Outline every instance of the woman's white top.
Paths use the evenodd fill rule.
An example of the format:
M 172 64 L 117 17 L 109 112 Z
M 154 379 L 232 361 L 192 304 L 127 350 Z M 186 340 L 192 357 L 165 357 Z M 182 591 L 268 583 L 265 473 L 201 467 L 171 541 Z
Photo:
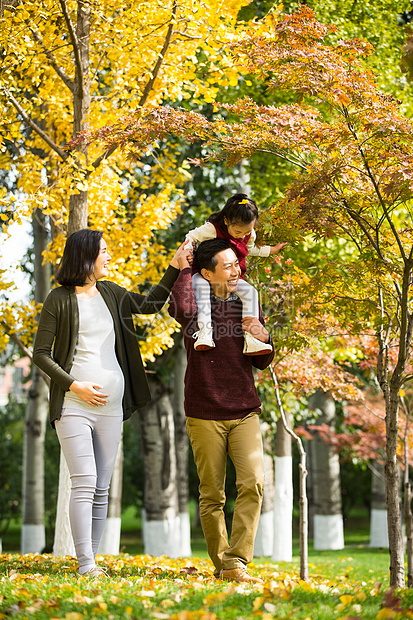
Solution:
M 107 404 L 95 407 L 86 403 L 70 390 L 66 392 L 63 408 L 75 409 L 79 411 L 90 411 L 104 415 L 119 415 L 122 410 L 122 400 L 124 392 L 124 378 L 115 353 L 115 334 L 113 320 L 109 310 L 100 293 L 95 296 L 87 299 L 76 296 L 79 310 L 79 328 L 78 339 L 70 375 L 77 381 L 92 381 L 103 387 L 96 389 L 100 392 L 109 395 Z

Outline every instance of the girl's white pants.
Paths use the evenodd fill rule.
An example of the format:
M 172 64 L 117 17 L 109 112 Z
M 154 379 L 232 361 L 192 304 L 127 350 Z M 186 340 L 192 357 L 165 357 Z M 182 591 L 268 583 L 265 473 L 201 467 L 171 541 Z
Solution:
M 212 327 L 211 312 L 211 305 L 210 301 L 211 289 L 209 282 L 198 273 L 195 273 L 192 277 L 193 288 L 198 310 L 198 325 L 199 329 L 206 327 Z M 250 316 L 259 318 L 259 299 L 257 290 L 246 281 L 240 278 L 237 287 L 236 294 L 240 299 L 242 303 L 242 318 Z

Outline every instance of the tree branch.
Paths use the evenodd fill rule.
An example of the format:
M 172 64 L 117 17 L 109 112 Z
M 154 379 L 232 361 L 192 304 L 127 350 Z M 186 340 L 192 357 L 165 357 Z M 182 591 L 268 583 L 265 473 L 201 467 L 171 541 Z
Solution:
M 35 40 L 42 48 L 52 67 L 64 83 L 69 89 L 73 94 L 74 87 L 74 83 L 65 72 L 57 63 L 53 55 L 45 46 L 40 36 L 36 31 L 31 28 L 31 23 L 29 20 L 25 20 L 30 29 Z
M 370 179 L 384 213 L 392 231 L 402 257 L 405 262 L 407 259 L 404 249 L 397 231 L 391 218 L 388 212 L 388 210 L 382 196 L 376 180 L 372 172 L 369 164 L 356 132 L 351 122 L 348 110 L 344 107 L 344 113 L 348 127 L 355 141 L 368 175 Z
M 15 108 L 22 117 L 25 123 L 33 129 L 50 147 L 53 150 L 60 156 L 63 161 L 66 161 L 69 155 L 55 143 L 29 116 L 24 110 L 7 88 L 2 88 L 4 93 L 10 102 Z
M 78 41 L 75 30 L 69 15 L 66 4 L 65 0 L 59 0 L 60 6 L 67 25 L 68 30 L 74 53 L 75 63 L 78 73 L 79 78 L 80 96 L 81 98 L 83 91 L 83 86 L 84 78 L 79 48 Z
M 172 11 L 172 15 L 163 46 L 161 51 L 159 54 L 150 78 L 145 87 L 137 107 L 142 107 L 144 106 L 153 87 L 155 81 L 159 73 L 162 64 L 164 60 L 169 47 L 174 29 L 174 24 L 178 6 L 177 0 L 174 0 Z M 91 164 L 95 170 L 97 169 L 103 160 L 111 156 L 117 149 L 119 145 L 117 142 L 101 155 Z M 90 175 L 90 171 L 88 171 L 86 177 L 87 179 Z
M 279 410 L 283 425 L 286 431 L 297 443 L 298 450 L 300 455 L 300 576 L 303 581 L 308 581 L 308 550 L 307 546 L 308 536 L 308 502 L 306 494 L 306 486 L 305 482 L 307 476 L 306 455 L 301 438 L 289 427 L 284 410 L 280 395 L 279 384 L 276 374 L 271 364 L 269 368 L 273 381 L 277 405 Z
M 13 332 L 9 325 L 3 320 L 1 320 L 1 325 L 4 329 L 10 338 L 30 360 L 33 362 L 33 357 L 32 353 L 29 348 L 24 345 L 24 344 L 15 332 Z M 38 372 L 43 378 L 49 387 L 50 384 L 50 379 L 48 375 L 43 371 L 39 368 L 37 368 Z
M 384 396 L 386 404 L 386 410 L 388 409 L 389 403 L 388 367 L 388 354 L 389 338 L 391 327 L 391 319 L 387 316 L 388 321 L 386 329 L 384 331 L 384 317 L 386 313 L 384 307 L 383 295 L 380 287 L 378 293 L 380 302 L 381 318 L 381 325 L 377 332 L 377 334 L 379 345 L 379 349 L 377 361 L 377 379 Z
M 368 239 L 372 246 L 376 251 L 379 257 L 383 262 L 383 263 L 388 264 L 388 262 L 384 256 L 377 241 L 373 237 L 367 229 L 365 224 L 362 220 L 361 216 L 355 211 L 348 206 L 345 202 L 347 208 L 347 212 L 352 219 L 356 222 Z

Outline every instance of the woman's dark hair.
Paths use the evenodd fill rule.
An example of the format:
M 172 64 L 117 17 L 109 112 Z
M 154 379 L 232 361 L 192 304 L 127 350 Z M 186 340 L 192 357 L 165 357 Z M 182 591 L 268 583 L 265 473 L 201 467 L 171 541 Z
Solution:
M 215 268 L 218 262 L 215 257 L 217 253 L 229 248 L 234 248 L 228 239 L 218 238 L 202 241 L 194 253 L 195 266 L 199 274 L 204 268 L 215 273 Z
M 103 235 L 102 232 L 89 229 L 82 229 L 71 234 L 67 239 L 59 269 L 56 279 L 59 284 L 67 286 L 81 286 L 85 285 L 89 277 L 93 274 L 95 262 L 99 254 L 100 248 L 100 241 Z
M 247 225 L 256 220 L 258 220 L 258 210 L 255 202 L 245 194 L 241 193 L 237 193 L 229 198 L 221 211 L 213 213 L 207 220 L 222 227 L 226 228 L 224 218 L 231 224 L 243 223 Z

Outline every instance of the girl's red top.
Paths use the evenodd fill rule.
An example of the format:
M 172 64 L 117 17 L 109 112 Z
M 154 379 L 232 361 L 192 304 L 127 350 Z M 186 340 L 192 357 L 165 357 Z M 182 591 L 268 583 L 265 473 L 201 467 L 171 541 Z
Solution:
M 216 230 L 216 234 L 217 238 L 222 238 L 226 239 L 230 241 L 236 254 L 238 258 L 241 271 L 241 277 L 245 276 L 246 270 L 246 259 L 248 252 L 247 244 L 251 236 L 251 233 L 247 235 L 242 239 L 238 239 L 231 236 L 225 226 L 223 228 L 214 222 L 211 222 L 214 226 Z

